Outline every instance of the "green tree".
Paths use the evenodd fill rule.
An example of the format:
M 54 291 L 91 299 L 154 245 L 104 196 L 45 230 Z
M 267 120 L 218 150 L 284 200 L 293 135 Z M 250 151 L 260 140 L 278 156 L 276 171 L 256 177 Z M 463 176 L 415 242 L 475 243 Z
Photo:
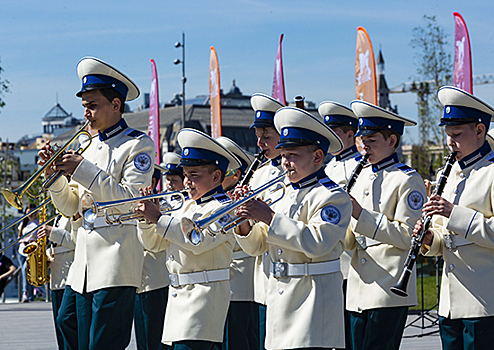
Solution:
M 414 28 L 412 32 L 413 37 L 410 43 L 413 49 L 417 50 L 415 57 L 417 80 L 421 82 L 417 84 L 411 89 L 417 93 L 417 102 L 418 110 L 420 145 L 437 144 L 444 146 L 444 135 L 441 129 L 437 125 L 443 109 L 437 98 L 437 90 L 441 87 L 451 83 L 452 73 L 452 60 L 451 56 L 452 48 L 448 45 L 447 36 L 442 27 L 437 24 L 436 17 L 424 15 L 425 26 L 419 26 Z
M 2 74 L 4 71 L 4 70 L 0 65 L 0 108 L 5 106 L 5 102 L 3 99 L 4 94 L 10 92 L 9 86 L 10 82 L 8 80 L 4 79 L 2 79 Z

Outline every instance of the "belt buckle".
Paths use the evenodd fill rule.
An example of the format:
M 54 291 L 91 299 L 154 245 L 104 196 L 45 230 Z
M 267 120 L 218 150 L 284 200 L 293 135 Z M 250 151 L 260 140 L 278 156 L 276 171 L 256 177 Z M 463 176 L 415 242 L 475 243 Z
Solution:
M 454 235 L 450 234 L 446 234 L 443 238 L 446 248 L 450 251 L 455 250 L 457 247 L 455 240 Z
M 174 273 L 170 273 L 169 275 L 170 285 L 173 287 L 180 287 L 179 280 L 178 274 Z
M 366 237 L 364 236 L 356 236 L 357 248 L 357 249 L 361 250 L 365 250 L 367 247 L 366 241 Z
M 288 271 L 288 264 L 283 262 L 273 262 L 273 276 L 276 278 L 282 278 L 287 277 Z

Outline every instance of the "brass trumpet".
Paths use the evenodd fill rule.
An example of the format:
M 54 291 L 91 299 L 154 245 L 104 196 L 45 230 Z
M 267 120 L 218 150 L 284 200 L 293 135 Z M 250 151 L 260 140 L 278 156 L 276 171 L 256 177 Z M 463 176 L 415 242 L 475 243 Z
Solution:
M 49 160 L 42 166 L 23 184 L 16 189 L 12 190 L 6 188 L 2 190 L 2 193 L 9 204 L 19 210 L 23 209 L 22 198 L 26 192 L 30 197 L 35 198 L 39 197 L 41 193 L 34 194 L 29 191 L 30 188 L 33 184 L 54 162 L 56 160 L 65 153 L 69 146 L 79 137 L 83 135 L 88 136 L 89 143 L 84 147 L 80 147 L 77 151 L 77 153 L 82 154 L 89 146 L 91 142 L 91 134 L 85 129 L 88 125 L 90 121 L 87 121 L 76 134 L 61 147 L 54 145 L 55 151 Z M 47 190 L 63 175 L 63 171 L 60 170 L 55 172 L 43 183 L 42 188 L 43 192 Z
M 283 189 L 282 195 L 275 201 L 267 200 L 268 205 L 272 205 L 280 200 L 284 197 L 286 185 L 284 184 L 282 180 L 287 173 L 287 171 L 285 171 L 277 177 L 252 191 L 249 195 L 241 199 L 219 208 L 219 209 L 203 219 L 195 221 L 185 217 L 181 219 L 181 225 L 182 231 L 193 245 L 198 245 L 201 241 L 201 234 L 204 229 L 208 228 L 209 234 L 214 237 L 217 234 L 221 232 L 225 233 L 227 231 L 237 226 L 246 220 L 237 216 L 230 218 L 228 213 L 234 210 L 245 203 L 253 199 L 258 195 L 273 186 L 278 184 L 278 188 L 271 192 L 274 192 Z M 213 224 L 219 225 L 219 228 L 215 228 Z
M 99 214 L 103 212 L 105 217 L 105 221 L 109 224 L 119 224 L 128 221 L 142 219 L 141 215 L 134 213 L 132 209 L 126 213 L 120 214 L 114 214 L 111 208 L 128 204 L 134 204 L 138 202 L 160 198 L 170 197 L 172 199 L 180 200 L 180 205 L 176 207 L 172 207 L 167 201 L 161 201 L 165 203 L 160 203 L 160 211 L 163 214 L 179 210 L 183 205 L 185 201 L 185 196 L 188 190 L 180 190 L 178 191 L 166 191 L 155 194 L 144 196 L 119 200 L 103 202 L 97 202 L 92 195 L 88 193 L 84 194 L 81 200 L 83 209 L 87 209 L 84 213 L 84 220 L 89 223 L 94 223 Z

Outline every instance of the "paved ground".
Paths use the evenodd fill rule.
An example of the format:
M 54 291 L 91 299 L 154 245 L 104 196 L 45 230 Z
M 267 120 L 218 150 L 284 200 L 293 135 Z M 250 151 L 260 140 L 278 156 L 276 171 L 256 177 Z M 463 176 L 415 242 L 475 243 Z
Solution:
M 45 302 L 19 303 L 12 300 L 7 300 L 7 303 L 0 303 L 0 350 L 11 350 L 15 349 L 32 350 L 52 350 L 57 349 L 51 310 L 51 303 Z M 441 350 L 440 340 L 437 331 L 437 326 L 429 328 L 422 329 L 422 321 L 424 321 L 424 326 L 430 326 L 432 318 L 425 319 L 421 318 L 417 315 L 409 315 L 408 322 L 413 324 L 407 327 L 405 331 L 405 336 L 402 341 L 401 349 L 406 350 Z M 136 349 L 135 340 L 133 336 L 129 349 Z M 431 332 L 437 332 L 431 335 L 424 335 Z

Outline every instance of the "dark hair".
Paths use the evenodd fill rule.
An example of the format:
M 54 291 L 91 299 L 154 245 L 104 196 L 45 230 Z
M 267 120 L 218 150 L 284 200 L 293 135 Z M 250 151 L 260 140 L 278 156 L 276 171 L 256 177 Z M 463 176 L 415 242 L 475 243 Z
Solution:
M 113 89 L 109 88 L 102 88 L 104 89 L 99 89 L 99 90 L 104 97 L 110 102 L 112 102 L 115 98 L 119 99 L 121 103 L 120 108 L 120 113 L 124 114 L 125 108 L 125 100 L 123 96 L 120 93 Z
M 26 215 L 21 224 L 20 231 L 21 233 L 25 227 L 26 227 L 29 222 L 29 217 Z M 29 209 L 32 210 L 36 208 L 36 205 L 33 203 L 29 203 L 24 210 L 24 214 L 27 214 Z
M 377 131 L 382 134 L 385 140 L 387 140 L 391 135 L 395 135 L 397 137 L 397 141 L 395 145 L 394 146 L 395 149 L 397 149 L 400 143 L 401 135 L 398 133 L 392 130 L 379 130 L 381 131 Z
M 334 128 L 338 127 L 342 129 L 341 130 L 345 133 L 348 133 L 349 131 L 353 131 L 354 135 L 354 138 L 357 132 L 357 128 L 351 125 L 340 125 L 342 126 L 337 126 Z
M 224 171 L 215 165 L 213 164 L 206 164 L 206 166 L 210 174 L 212 174 L 214 171 L 219 170 L 221 174 L 220 182 L 221 184 L 224 180 L 225 176 L 226 175 Z

